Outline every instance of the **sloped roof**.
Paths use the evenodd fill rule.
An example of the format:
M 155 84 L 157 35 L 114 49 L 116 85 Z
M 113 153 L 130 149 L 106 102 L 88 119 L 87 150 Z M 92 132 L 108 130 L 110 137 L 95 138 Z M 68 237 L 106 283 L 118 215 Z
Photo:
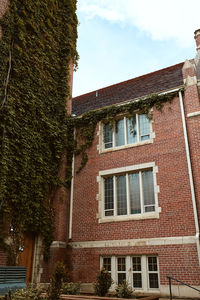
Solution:
M 141 76 L 116 84 L 85 94 L 78 96 L 73 98 L 72 103 L 72 113 L 78 115 L 82 114 L 88 111 L 119 103 L 147 95 L 164 91 L 178 87 L 183 85 L 183 81 L 182 72 L 183 62 L 172 66 Z

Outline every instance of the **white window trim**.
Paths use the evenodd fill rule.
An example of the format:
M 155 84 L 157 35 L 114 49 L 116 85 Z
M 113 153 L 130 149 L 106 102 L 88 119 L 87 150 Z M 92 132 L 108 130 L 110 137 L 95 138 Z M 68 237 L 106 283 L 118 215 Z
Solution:
M 158 169 L 154 162 L 148 162 L 150 163 L 146 163 L 135 165 L 124 167 L 105 170 L 99 172 L 99 176 L 97 176 L 97 181 L 99 184 L 99 193 L 97 196 L 97 198 L 99 202 L 99 212 L 97 215 L 98 220 L 99 218 L 99 223 L 103 223 L 121 221 L 135 220 L 146 219 L 159 218 L 159 212 L 160 214 L 162 208 L 158 207 L 158 200 L 159 186 L 157 185 L 156 174 L 158 171 Z M 143 169 L 147 169 L 150 168 L 153 170 L 154 193 L 155 197 L 155 211 L 151 212 L 147 212 L 139 214 L 131 214 L 116 216 L 104 216 L 104 176 L 111 175 L 116 175 L 122 173 L 127 173 L 133 171 L 142 171 Z M 116 205 L 115 204 L 114 209 L 116 209 Z M 114 186 L 114 190 L 115 192 L 115 188 Z M 115 196 L 114 199 L 116 198 Z
M 152 144 L 155 137 L 155 132 L 153 132 L 152 124 L 153 122 L 154 121 L 150 120 L 150 138 L 149 140 L 141 141 L 135 142 L 137 143 L 129 144 L 127 142 L 127 134 L 126 127 L 127 125 L 125 121 L 124 125 L 125 123 L 125 133 L 126 131 L 125 138 L 125 145 L 119 146 L 114 146 L 110 148 L 106 149 L 104 147 L 104 143 L 103 139 L 104 135 L 103 136 L 104 127 L 104 123 L 102 122 L 99 123 L 99 129 L 98 133 L 99 137 L 99 145 L 97 145 L 97 149 L 99 152 L 100 153 L 105 153 L 109 152 L 116 151 L 123 149 L 129 148 L 136 147 L 148 144 Z M 113 131 L 113 144 L 115 145 L 116 143 L 115 138 L 116 140 L 115 128 Z M 138 127 L 138 118 L 136 118 L 137 124 Z M 136 115 L 140 115 L 138 114 L 136 113 Z M 125 116 L 124 118 L 126 118 Z
M 141 255 L 137 254 L 135 255 L 131 255 L 127 256 L 127 255 L 112 256 L 110 255 L 100 256 L 100 269 L 103 268 L 103 258 L 108 257 L 112 258 L 111 259 L 111 272 L 111 276 L 114 282 L 112 286 L 111 287 L 111 291 L 115 290 L 118 280 L 118 270 L 117 261 L 118 257 L 125 257 L 126 261 L 126 272 L 125 270 L 126 275 L 126 279 L 131 287 L 133 288 L 135 292 L 159 292 L 160 288 L 160 282 L 159 261 L 158 256 L 153 254 L 147 255 Z M 132 261 L 132 257 L 141 257 L 141 264 L 142 284 L 142 288 L 137 288 L 133 287 L 133 278 Z M 158 275 L 158 283 L 159 287 L 157 288 L 150 288 L 149 281 L 148 261 L 148 257 L 156 257 L 157 259 L 157 271 L 151 273 L 157 273 Z

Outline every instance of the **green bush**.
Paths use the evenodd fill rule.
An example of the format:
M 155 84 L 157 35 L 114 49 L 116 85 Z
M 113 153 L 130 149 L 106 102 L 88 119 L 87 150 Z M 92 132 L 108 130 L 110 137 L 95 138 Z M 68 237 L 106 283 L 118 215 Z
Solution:
M 113 282 L 112 277 L 111 279 L 111 274 L 107 271 L 105 269 L 101 269 L 98 273 L 97 277 L 97 281 L 94 285 L 95 294 L 97 294 L 99 296 L 104 297 L 108 291 L 110 287 Z
M 121 284 L 118 284 L 117 288 L 116 286 L 116 296 L 119 298 L 134 298 L 134 294 L 133 294 L 134 292 L 131 286 L 129 286 L 128 282 L 124 280 L 125 281 Z
M 27 288 L 25 289 L 20 289 L 14 292 L 13 294 L 9 293 L 6 295 L 5 296 L 5 300 L 37 300 L 42 299 L 41 294 L 42 292 L 43 291 L 37 288 Z
M 57 262 L 54 267 L 53 273 L 51 278 L 50 285 L 48 291 L 48 300 L 59 300 L 59 297 L 61 293 L 61 289 L 64 281 L 65 281 L 67 271 L 65 265 L 61 262 Z
M 62 287 L 62 292 L 63 294 L 74 295 L 80 294 L 80 290 L 81 282 L 73 283 L 74 282 L 70 282 L 68 283 L 64 283 Z

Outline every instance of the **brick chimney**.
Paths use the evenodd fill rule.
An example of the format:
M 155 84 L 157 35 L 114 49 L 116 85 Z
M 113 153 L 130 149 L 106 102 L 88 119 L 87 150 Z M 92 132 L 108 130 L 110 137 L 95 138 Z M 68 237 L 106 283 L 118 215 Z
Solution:
M 196 48 L 197 52 L 194 60 L 195 61 L 196 71 L 197 79 L 199 82 L 200 78 L 200 29 L 199 29 L 194 32 L 194 36 L 196 43 Z

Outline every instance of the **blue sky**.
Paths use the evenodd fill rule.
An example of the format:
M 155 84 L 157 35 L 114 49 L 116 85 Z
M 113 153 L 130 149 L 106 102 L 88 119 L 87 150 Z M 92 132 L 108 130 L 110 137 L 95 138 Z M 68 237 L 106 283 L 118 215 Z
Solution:
M 151 72 L 170 66 L 194 57 L 196 52 L 194 37 L 194 31 L 200 27 L 199 10 L 200 12 L 200 0 L 109 0 L 78 0 L 77 12 L 79 21 L 78 34 L 78 50 L 80 57 L 78 70 L 74 73 L 73 88 L 73 96 L 80 95 L 95 90 Z

